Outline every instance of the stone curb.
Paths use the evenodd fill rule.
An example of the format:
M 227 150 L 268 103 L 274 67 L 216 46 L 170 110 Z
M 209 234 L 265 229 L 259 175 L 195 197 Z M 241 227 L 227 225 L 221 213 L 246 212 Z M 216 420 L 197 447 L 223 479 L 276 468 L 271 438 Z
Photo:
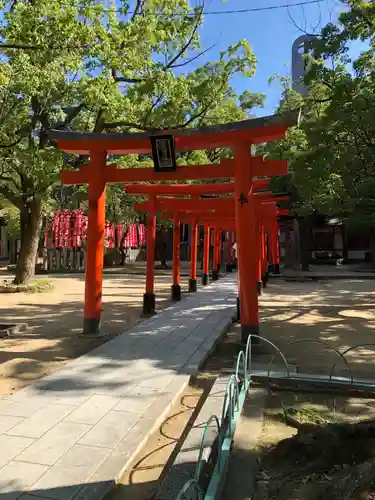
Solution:
M 264 412 L 266 404 L 267 393 L 267 389 L 250 388 L 247 394 L 242 411 L 235 431 L 232 449 L 229 460 L 229 465 L 222 497 L 223 500 L 245 500 L 252 498 L 254 491 L 256 476 L 259 471 L 256 449 L 261 437 L 264 421 Z
M 318 275 L 281 275 L 281 278 L 289 282 L 300 282 L 325 280 L 347 280 L 351 279 L 358 280 L 375 280 L 375 274 L 369 274 L 357 275 L 359 274 L 351 275 L 347 274 L 343 275 L 338 275 L 320 274 Z

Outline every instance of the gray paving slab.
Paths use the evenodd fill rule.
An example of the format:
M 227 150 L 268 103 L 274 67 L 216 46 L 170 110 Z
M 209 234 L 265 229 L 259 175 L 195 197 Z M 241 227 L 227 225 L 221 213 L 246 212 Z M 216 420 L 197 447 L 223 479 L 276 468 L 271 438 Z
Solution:
M 104 461 L 109 452 L 108 449 L 89 446 L 75 445 L 51 468 L 33 484 L 33 493 L 48 498 L 56 500 L 69 500 L 81 489 L 82 485 L 96 469 L 98 465 Z
M 145 413 L 156 400 L 161 393 L 156 389 L 148 388 L 137 386 L 125 397 L 120 400 L 113 410 L 122 412 L 124 411 L 139 414 L 141 415 Z
M 263 426 L 264 416 L 264 411 L 267 394 L 267 390 L 258 388 L 250 388 L 245 401 L 242 413 L 239 419 L 235 432 L 224 489 L 222 497 L 223 500 L 244 500 L 253 498 L 254 488 L 255 476 L 259 469 L 257 459 L 258 454 L 257 447 L 260 439 Z
M 35 442 L 34 440 L 29 438 L 16 436 L 11 436 L 4 434 L 0 436 L 0 467 L 5 465 L 21 453 Z M 1 474 L 1 468 L 0 471 Z
M 11 461 L 1 469 L 0 482 L 0 496 L 1 500 L 12 500 L 18 498 L 22 493 L 26 489 L 34 483 L 48 470 L 48 466 L 43 466 L 38 464 L 24 463 L 17 461 Z M 22 469 L 22 475 L 19 474 L 20 469 Z
M 3 415 L 0 415 L 0 435 L 4 433 L 5 433 L 18 425 L 25 420 L 23 417 L 19 417 Z
M 122 411 L 110 411 L 88 432 L 85 435 L 78 443 L 85 445 L 109 448 L 111 450 L 117 445 L 140 418 L 138 414 Z
M 90 424 L 94 425 L 102 419 L 112 408 L 118 404 L 119 398 L 114 396 L 100 395 L 96 394 L 92 396 L 80 406 L 68 415 L 65 419 L 65 421 L 85 424 Z
M 60 458 L 90 430 L 91 426 L 85 424 L 81 424 L 69 422 L 59 422 L 59 423 L 39 439 L 34 441 L 28 448 L 17 456 L 17 460 L 44 465 L 52 465 Z
M 51 374 L 13 395 L 2 398 L 0 404 L 0 500 L 37 500 L 41 498 L 54 500 L 99 500 L 129 465 L 134 456 L 144 444 L 152 432 L 160 425 L 171 406 L 188 384 L 190 377 L 205 360 L 216 341 L 230 326 L 235 308 L 237 284 L 234 274 L 188 296 L 178 303 L 64 366 L 61 370 Z
M 8 430 L 8 435 L 16 436 L 20 436 L 32 438 L 39 438 L 67 416 L 74 411 L 75 407 L 57 404 L 49 404 L 39 410 L 30 417 L 22 421 L 22 422 Z

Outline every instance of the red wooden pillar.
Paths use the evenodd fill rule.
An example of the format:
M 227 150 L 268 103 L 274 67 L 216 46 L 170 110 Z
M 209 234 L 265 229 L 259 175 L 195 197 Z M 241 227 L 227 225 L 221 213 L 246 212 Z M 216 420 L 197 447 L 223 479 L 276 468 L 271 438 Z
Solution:
M 213 254 L 212 275 L 212 280 L 216 282 L 219 278 L 218 267 L 218 237 L 219 231 L 217 227 L 214 227 L 213 238 Z
M 273 273 L 273 262 L 274 258 L 273 256 L 272 237 L 272 219 L 268 221 L 267 226 L 267 245 L 268 265 L 268 274 Z
M 222 254 L 222 232 L 221 228 L 218 232 L 218 244 L 217 249 L 218 253 L 217 262 L 217 269 L 218 277 L 220 277 L 221 264 Z
M 154 277 L 155 271 L 154 272 L 155 260 L 155 248 L 156 226 L 156 216 L 153 208 L 155 204 L 155 196 L 152 194 L 149 198 L 149 202 L 151 206 L 151 210 L 148 212 L 147 219 L 147 251 L 146 284 L 146 289 L 143 300 L 143 314 L 151 314 L 155 313 Z
M 261 251 L 262 273 L 262 279 L 263 287 L 266 287 L 268 282 L 268 265 L 267 261 L 266 244 L 266 234 L 265 225 L 261 223 L 261 235 L 260 233 L 261 239 Z
M 235 165 L 235 205 L 236 227 L 237 247 L 238 269 L 240 285 L 240 306 L 241 338 L 242 342 L 247 342 L 248 336 L 251 334 L 259 335 L 259 325 L 258 296 L 256 286 L 256 272 L 257 250 L 256 226 L 254 201 L 251 194 L 253 178 L 252 171 L 252 163 L 250 150 L 250 146 L 244 143 L 234 145 L 233 150 Z M 254 338 L 253 342 L 258 343 L 259 339 Z
M 197 292 L 197 256 L 198 234 L 198 224 L 194 221 L 192 225 L 191 238 L 191 256 L 190 271 L 189 288 L 189 292 Z
M 88 187 L 88 198 L 89 202 L 88 213 L 87 244 L 85 289 L 84 319 L 83 334 L 96 335 L 100 334 L 102 302 L 102 278 L 103 272 L 104 250 L 105 212 L 105 166 L 107 154 L 104 150 L 103 152 L 91 152 L 90 157 L 90 179 Z
M 270 242 L 272 261 L 271 259 L 272 268 L 272 272 L 277 275 L 280 274 L 280 266 L 279 251 L 278 228 L 278 224 L 277 220 L 275 220 L 272 225 L 270 233 Z
M 203 268 L 202 281 L 202 285 L 206 286 L 208 284 L 209 270 L 210 247 L 210 228 L 207 224 L 204 227 L 204 233 L 203 254 Z
M 228 242 L 227 240 L 228 245 L 227 254 L 227 258 L 226 271 L 228 272 L 232 272 L 233 268 L 233 248 L 232 250 L 233 242 L 233 235 L 232 231 L 229 231 L 228 234 Z
M 256 247 L 257 251 L 256 270 L 256 287 L 258 295 L 262 294 L 263 287 L 262 274 L 262 261 L 261 254 L 262 256 L 261 243 L 261 226 L 258 220 L 256 223 Z
M 181 236 L 180 231 L 180 221 L 178 217 L 174 217 L 173 222 L 173 271 L 172 269 L 173 277 L 173 282 L 171 292 L 171 297 L 173 301 L 181 301 L 180 273 L 180 240 Z

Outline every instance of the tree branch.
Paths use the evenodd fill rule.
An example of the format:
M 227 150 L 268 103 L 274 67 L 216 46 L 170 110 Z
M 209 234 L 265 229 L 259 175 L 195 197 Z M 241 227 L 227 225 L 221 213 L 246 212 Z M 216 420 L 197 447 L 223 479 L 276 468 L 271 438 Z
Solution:
M 103 123 L 103 130 L 116 128 L 121 127 L 135 128 L 135 129 L 147 132 L 154 132 L 160 129 L 155 128 L 142 126 L 138 124 L 130 122 L 122 121 L 118 121 L 120 122 L 107 123 Z
M 203 110 L 202 110 L 196 114 L 191 116 L 190 117 L 185 123 L 172 128 L 176 129 L 183 128 L 187 127 L 189 125 L 195 120 L 204 116 L 209 110 L 212 105 L 213 101 L 210 102 L 210 103 L 203 108 Z
M 136 6 L 134 10 L 133 14 L 131 18 L 131 21 L 133 21 L 137 16 L 142 14 L 142 11 L 144 6 L 145 0 L 137 0 Z
M 317 99 L 313 98 L 314 102 L 317 103 L 323 103 L 327 102 L 332 101 L 333 98 L 331 97 L 327 97 L 329 98 Z
M 22 197 L 18 197 L 13 193 L 11 191 L 6 185 L 0 185 L 0 193 L 9 201 L 20 210 L 23 208 L 24 204 Z
M 102 119 L 104 112 L 103 108 L 100 108 L 98 112 L 93 130 L 94 133 L 101 133 L 103 129 L 103 123 Z
M 217 42 L 215 42 L 215 43 L 206 49 L 202 51 L 198 54 L 184 62 L 178 63 L 180 64 L 175 64 L 169 67 L 169 69 L 173 69 L 186 66 L 187 65 L 201 57 L 201 56 L 205 54 L 213 48 L 219 43 Z
M 2 43 L 0 43 L 0 48 L 3 49 L 10 49 L 29 50 L 36 50 L 41 47 L 21 44 Z
M 162 100 L 164 96 L 162 93 L 161 95 L 157 97 L 157 98 L 152 104 L 150 108 L 147 112 L 143 121 L 144 126 L 146 127 L 146 125 L 151 114 L 156 107 Z
M 144 79 L 138 78 L 129 78 L 121 76 L 118 76 L 117 71 L 116 69 L 112 68 L 111 70 L 112 76 L 115 82 L 118 83 L 133 83 L 131 84 L 141 83 L 145 80 Z
M 84 101 L 83 103 L 82 101 L 80 104 L 74 107 L 70 108 L 69 112 L 66 113 L 67 116 L 66 117 L 63 123 L 64 126 L 66 126 L 70 124 L 79 114 L 85 107 Z
M 187 41 L 176 55 L 168 62 L 166 64 L 163 69 L 165 71 L 172 68 L 175 64 L 178 59 L 182 56 L 189 47 L 193 41 L 195 35 L 200 25 L 200 24 L 202 17 L 204 6 L 204 4 L 203 4 L 197 17 L 197 19 L 191 35 Z
M 0 149 L 6 149 L 11 148 L 17 145 L 21 142 L 24 137 L 22 134 L 17 140 L 12 143 L 4 145 L 5 144 L 0 144 Z
M 184 124 L 174 127 L 172 127 L 176 129 L 180 128 L 184 128 L 191 124 L 196 119 L 204 117 L 204 115 L 208 112 L 210 108 L 214 103 L 217 99 L 218 96 L 222 90 L 224 86 L 224 84 L 222 84 L 220 88 L 211 101 L 199 112 L 189 118 Z

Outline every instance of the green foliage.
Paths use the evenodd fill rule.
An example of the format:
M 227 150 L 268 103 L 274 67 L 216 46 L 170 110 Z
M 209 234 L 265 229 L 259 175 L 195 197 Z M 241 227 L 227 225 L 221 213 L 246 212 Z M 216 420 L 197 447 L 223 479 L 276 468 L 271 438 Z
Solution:
M 286 139 L 265 149 L 269 156 L 288 158 L 290 167 L 290 174 L 286 180 L 276 182 L 277 187 L 283 184 L 291 193 L 293 212 L 300 217 L 316 213 L 341 216 L 346 219 L 348 227 L 371 230 L 375 229 L 374 201 L 375 195 L 375 78 L 374 36 L 375 32 L 375 11 L 373 3 L 351 0 L 349 10 L 341 14 L 337 27 L 331 24 L 325 27 L 315 43 L 315 59 L 311 60 L 310 70 L 306 77 L 309 92 L 304 99 L 291 90 L 288 80 L 282 79 L 283 99 L 280 110 L 303 107 L 303 121 L 299 129 L 291 129 Z M 365 40 L 370 48 L 353 61 L 348 58 L 348 49 L 351 41 L 358 39 Z
M 208 61 L 192 71 L 187 70 L 189 61 L 202 57 L 199 35 L 203 20 L 201 7 L 192 9 L 186 0 L 148 0 L 136 3 L 134 12 L 130 13 L 129 1 L 111 2 L 110 8 L 104 8 L 105 2 L 66 0 L 10 0 L 3 2 L 4 20 L 0 27 L 0 35 L 5 42 L 31 45 L 33 50 L 4 49 L 5 56 L 0 63 L 0 97 L 2 104 L 0 115 L 0 194 L 20 209 L 31 199 L 37 197 L 48 200 L 58 184 L 59 172 L 64 163 L 75 166 L 86 159 L 62 155 L 49 140 L 48 131 L 52 128 L 99 132 L 192 126 L 238 120 L 246 117 L 254 106 L 261 105 L 262 97 L 245 92 L 238 100 L 230 85 L 231 78 L 238 73 L 250 78 L 255 73 L 256 59 L 247 41 L 242 40 L 222 51 L 217 61 Z M 108 189 L 109 212 L 119 214 L 128 210 L 121 188 L 112 187 Z M 130 156 L 121 160 L 123 168 L 139 165 L 139 161 L 151 167 L 151 159 Z M 74 204 L 86 190 L 76 189 L 69 198 L 69 203 Z M 189 157 L 180 157 L 179 163 L 190 163 Z
M 0 206 L 3 213 L 7 223 L 7 233 L 10 238 L 16 239 L 20 237 L 20 223 L 19 210 L 6 199 L 0 199 Z

